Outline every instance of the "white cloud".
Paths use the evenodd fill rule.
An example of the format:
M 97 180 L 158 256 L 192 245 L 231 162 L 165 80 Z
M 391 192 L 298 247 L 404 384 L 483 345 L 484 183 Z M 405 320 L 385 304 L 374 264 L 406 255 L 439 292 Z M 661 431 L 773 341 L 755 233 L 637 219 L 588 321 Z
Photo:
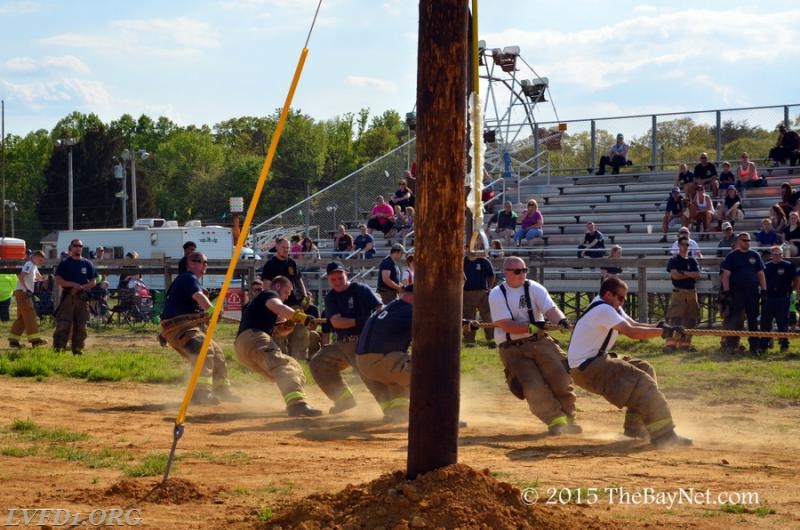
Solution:
M 103 83 L 98 81 L 81 80 L 69 78 L 64 80 L 17 84 L 4 81 L 2 82 L 9 94 L 9 100 L 17 99 L 34 108 L 39 108 L 47 103 L 58 102 L 72 102 L 76 105 L 92 109 L 100 107 L 107 107 L 111 99 Z
M 21 73 L 34 71 L 37 67 L 36 61 L 29 57 L 17 57 L 9 59 L 0 65 L 0 71 Z
M 28 74 L 32 73 L 45 74 L 53 70 L 64 70 L 79 74 L 84 74 L 89 73 L 90 69 L 85 63 L 76 57 L 71 55 L 63 56 L 47 56 L 40 60 L 37 60 L 30 57 L 17 57 L 9 59 L 4 63 L 0 64 L 0 71 L 22 74 Z
M 0 5 L 0 15 L 11 14 L 21 14 L 34 13 L 39 11 L 41 6 L 38 2 L 22 0 L 24 1 L 20 1 L 8 2 L 4 4 Z
M 346 76 L 345 81 L 345 85 L 362 88 L 372 88 L 383 92 L 390 93 L 396 92 L 397 88 L 396 84 L 390 81 L 375 78 L 359 76 Z

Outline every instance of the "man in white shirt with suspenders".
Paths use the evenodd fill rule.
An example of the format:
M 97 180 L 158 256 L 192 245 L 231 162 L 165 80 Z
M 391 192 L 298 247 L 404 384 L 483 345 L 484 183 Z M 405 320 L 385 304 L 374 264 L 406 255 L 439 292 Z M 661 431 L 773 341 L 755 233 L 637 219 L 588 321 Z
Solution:
M 527 400 L 531 412 L 548 426 L 550 435 L 575 434 L 583 431 L 575 422 L 575 395 L 570 377 L 564 364 L 565 354 L 555 341 L 543 331 L 544 319 L 569 329 L 569 323 L 560 309 L 555 305 L 546 289 L 539 283 L 526 279 L 527 267 L 520 257 L 509 257 L 504 262 L 504 273 L 506 281 L 492 289 L 489 295 L 490 312 L 494 323 L 495 342 L 499 345 L 499 354 L 504 367 L 509 388 L 518 398 Z

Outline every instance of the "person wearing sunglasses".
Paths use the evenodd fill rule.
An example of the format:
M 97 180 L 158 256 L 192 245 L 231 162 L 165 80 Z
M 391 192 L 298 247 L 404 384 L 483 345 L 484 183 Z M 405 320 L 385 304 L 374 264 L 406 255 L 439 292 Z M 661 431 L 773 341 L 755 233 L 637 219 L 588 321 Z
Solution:
M 244 308 L 234 347 L 239 362 L 277 385 L 285 402 L 288 417 L 314 417 L 322 415 L 322 411 L 309 405 L 304 389 L 306 381 L 303 370 L 297 360 L 283 353 L 272 337 L 282 334 L 288 334 L 293 331 L 295 322 L 306 325 L 312 322 L 312 317 L 285 304 L 293 288 L 292 282 L 286 277 L 278 276 L 273 279 L 269 290 L 262 290 Z M 279 320 L 288 324 L 282 326 Z
M 560 309 L 556 306 L 545 287 L 534 281 L 526 279 L 527 268 L 524 261 L 518 257 L 505 258 L 503 266 L 505 281 L 491 290 L 489 296 L 490 313 L 494 324 L 494 338 L 499 347 L 499 355 L 504 367 L 508 387 L 518 398 L 527 400 L 531 412 L 547 425 L 549 435 L 579 434 L 583 430 L 575 421 L 575 395 L 571 379 L 564 366 L 565 354 L 556 341 L 543 331 L 544 320 L 569 329 L 569 323 Z
M 774 245 L 770 250 L 771 259 L 765 266 L 764 272 L 767 286 L 761 313 L 761 331 L 770 332 L 773 328 L 773 318 L 776 323 L 778 332 L 788 332 L 789 319 L 790 296 L 798 287 L 798 280 L 797 271 L 794 265 L 783 257 L 781 246 Z M 764 354 L 768 350 L 771 342 L 770 338 L 761 338 L 760 345 L 760 351 Z M 780 338 L 780 352 L 788 352 L 789 342 L 787 338 Z
M 55 274 L 56 284 L 63 289 L 61 300 L 55 312 L 56 325 L 53 336 L 53 343 L 55 351 L 65 351 L 69 341 L 73 355 L 82 355 L 87 334 L 86 327 L 90 317 L 90 312 L 88 304 L 90 297 L 89 291 L 97 284 L 97 274 L 92 262 L 81 256 L 84 246 L 81 240 L 75 239 L 70 242 L 68 256 L 58 264 Z
M 206 255 L 199 252 L 193 252 L 187 255 L 187 271 L 177 276 L 168 291 L 162 316 L 160 337 L 183 357 L 193 366 L 201 351 L 207 329 L 205 314 L 213 306 L 200 284 L 200 280 L 205 274 L 208 263 Z M 220 346 L 213 339 L 209 345 L 202 371 L 191 401 L 196 404 L 209 405 L 217 404 L 221 401 L 237 402 L 241 400 L 231 392 L 228 377 L 228 370 L 224 354 Z
M 568 349 L 568 361 L 571 374 L 575 384 L 588 391 L 602 396 L 612 404 L 620 408 L 626 408 L 624 435 L 634 438 L 649 438 L 652 445 L 660 448 L 691 445 L 691 440 L 675 433 L 675 427 L 667 401 L 657 385 L 655 371 L 649 363 L 628 357 L 619 357 L 612 350 L 619 333 L 637 340 L 671 336 L 675 330 L 672 326 L 662 324 L 662 328 L 637 322 L 624 311 L 623 307 L 628 291 L 627 283 L 616 277 L 610 277 L 603 282 L 598 296 L 594 298 L 582 316 L 576 321 Z
M 721 281 L 722 285 L 722 291 L 721 298 L 728 304 L 729 310 L 723 322 L 723 329 L 740 330 L 744 329 L 744 321 L 746 316 L 748 331 L 758 331 L 759 304 L 762 293 L 766 293 L 767 287 L 763 261 L 759 253 L 750 249 L 751 235 L 747 232 L 740 232 L 737 236 L 736 248 L 725 257 L 721 265 L 722 273 Z M 724 337 L 724 348 L 730 353 L 735 353 L 739 351 L 739 337 Z M 751 355 L 758 355 L 760 348 L 760 339 L 756 337 L 749 337 L 748 341 Z

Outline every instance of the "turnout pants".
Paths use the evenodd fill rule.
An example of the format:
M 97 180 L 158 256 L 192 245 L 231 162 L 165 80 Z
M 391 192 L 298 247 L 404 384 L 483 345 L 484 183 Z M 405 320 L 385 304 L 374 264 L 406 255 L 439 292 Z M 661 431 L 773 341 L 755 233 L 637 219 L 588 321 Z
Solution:
M 652 441 L 672 432 L 674 428 L 670 410 L 665 397 L 658 388 L 654 370 L 647 362 L 627 357 L 614 358 L 605 354 L 595 358 L 582 368 L 573 368 L 570 372 L 576 384 L 588 391 L 601 395 L 618 408 L 626 408 L 625 431 L 633 430 L 641 421 L 647 430 Z
M 19 341 L 23 332 L 27 334 L 29 342 L 39 339 L 38 318 L 34 306 L 32 296 L 21 290 L 15 290 L 14 295 L 17 306 L 17 317 L 11 326 L 9 339 Z
M 567 423 L 574 419 L 576 397 L 570 376 L 563 363 L 565 356 L 564 352 L 553 339 L 545 334 L 532 336 L 537 339 L 525 342 L 517 341 L 513 344 L 504 343 L 500 345 L 499 353 L 502 362 L 510 377 L 515 377 L 522 386 L 525 398 L 532 413 L 543 422 L 549 426 Z
M 343 379 L 341 374 L 349 365 L 354 368 L 376 400 L 383 408 L 389 398 L 386 386 L 373 380 L 365 378 L 358 368 L 355 351 L 357 342 L 355 338 L 346 342 L 338 341 L 322 347 L 309 361 L 310 370 L 317 384 L 330 400 L 337 404 L 341 403 L 353 397 L 352 391 Z
M 247 329 L 238 335 L 234 344 L 236 354 L 240 363 L 269 380 L 276 383 L 287 406 L 299 403 L 308 403 L 303 389 L 306 382 L 303 370 L 298 361 L 282 352 L 270 335 L 262 331 L 254 329 Z
M 369 381 L 373 384 L 383 386 L 382 392 L 386 400 L 380 404 L 385 413 L 390 409 L 397 408 L 408 409 L 409 404 L 411 377 L 411 358 L 406 352 L 396 351 L 386 354 L 378 353 L 372 353 L 356 355 L 357 367 L 365 382 Z
M 65 350 L 71 337 L 71 349 L 73 353 L 79 353 L 83 351 L 87 334 L 86 325 L 90 317 L 87 302 L 82 299 L 81 293 L 73 295 L 67 290 L 63 290 L 61 300 L 55 314 L 56 325 L 53 336 L 53 342 L 55 350 Z
M 485 322 L 490 322 L 492 321 L 488 299 L 489 290 L 468 290 L 463 292 L 463 299 L 462 318 L 472 320 L 475 318 L 476 310 L 480 317 L 480 321 Z M 474 342 L 476 333 L 467 326 L 463 334 L 465 342 Z M 493 341 L 493 330 L 490 328 L 484 328 L 484 335 L 487 342 Z
M 287 336 L 277 336 L 273 339 L 283 352 L 296 359 L 300 360 L 304 360 L 308 358 L 309 342 L 309 329 L 305 326 L 298 323 L 292 332 Z M 294 309 L 298 309 L 300 306 L 293 306 Z
M 699 304 L 696 289 L 683 289 L 673 288 L 669 307 L 666 316 L 666 318 L 671 325 L 679 325 L 685 328 L 695 328 L 697 324 L 699 316 Z M 688 346 L 692 340 L 690 335 L 682 334 L 679 339 L 674 337 L 667 340 L 667 345 L 684 346 Z
M 206 326 L 206 319 L 200 314 L 181 315 L 161 321 L 161 334 L 172 348 L 193 365 L 195 364 L 200 353 L 205 338 Z M 227 376 L 228 372 L 224 354 L 220 346 L 212 340 L 209 346 L 198 383 L 210 388 L 227 387 Z

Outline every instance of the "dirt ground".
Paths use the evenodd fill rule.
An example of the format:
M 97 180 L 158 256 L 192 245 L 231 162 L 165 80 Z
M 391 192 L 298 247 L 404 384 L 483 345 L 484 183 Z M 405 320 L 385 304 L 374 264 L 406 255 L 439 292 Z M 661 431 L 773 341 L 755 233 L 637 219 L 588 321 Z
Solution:
M 462 381 L 462 418 L 468 425 L 460 431 L 459 466 L 408 484 L 399 472 L 406 468 L 407 428 L 382 424 L 380 410 L 361 385 L 354 387 L 360 406 L 339 416 L 310 419 L 287 419 L 277 389 L 267 382 L 234 387 L 244 399 L 243 403 L 190 408 L 169 484 L 145 497 L 161 477 L 128 478 L 116 467 L 91 468 L 84 462 L 40 454 L 22 457 L 0 456 L 0 510 L 0 523 L 21 522 L 21 508 L 67 509 L 79 524 L 95 510 L 140 508 L 140 528 L 532 528 L 617 528 L 780 529 L 800 528 L 800 498 L 796 480 L 800 450 L 800 428 L 797 408 L 774 409 L 755 404 L 705 403 L 673 397 L 671 404 L 679 433 L 694 438 L 694 447 L 661 451 L 621 436 L 622 413 L 597 397 L 579 391 L 579 419 L 585 433 L 555 438 L 546 436 L 544 426 L 503 387 L 500 373 L 496 384 L 479 386 L 470 380 Z M 13 419 L 30 419 L 43 428 L 62 428 L 89 433 L 91 439 L 69 444 L 87 451 L 113 450 L 129 455 L 133 464 L 149 455 L 169 453 L 182 386 L 96 383 L 51 378 L 42 382 L 0 377 L 0 448 L 25 445 L 8 432 Z M 331 406 L 314 385 L 307 390 L 314 404 L 325 409 Z M 734 507 L 723 508 L 718 500 L 734 500 Z M 680 496 L 670 507 L 668 495 Z

